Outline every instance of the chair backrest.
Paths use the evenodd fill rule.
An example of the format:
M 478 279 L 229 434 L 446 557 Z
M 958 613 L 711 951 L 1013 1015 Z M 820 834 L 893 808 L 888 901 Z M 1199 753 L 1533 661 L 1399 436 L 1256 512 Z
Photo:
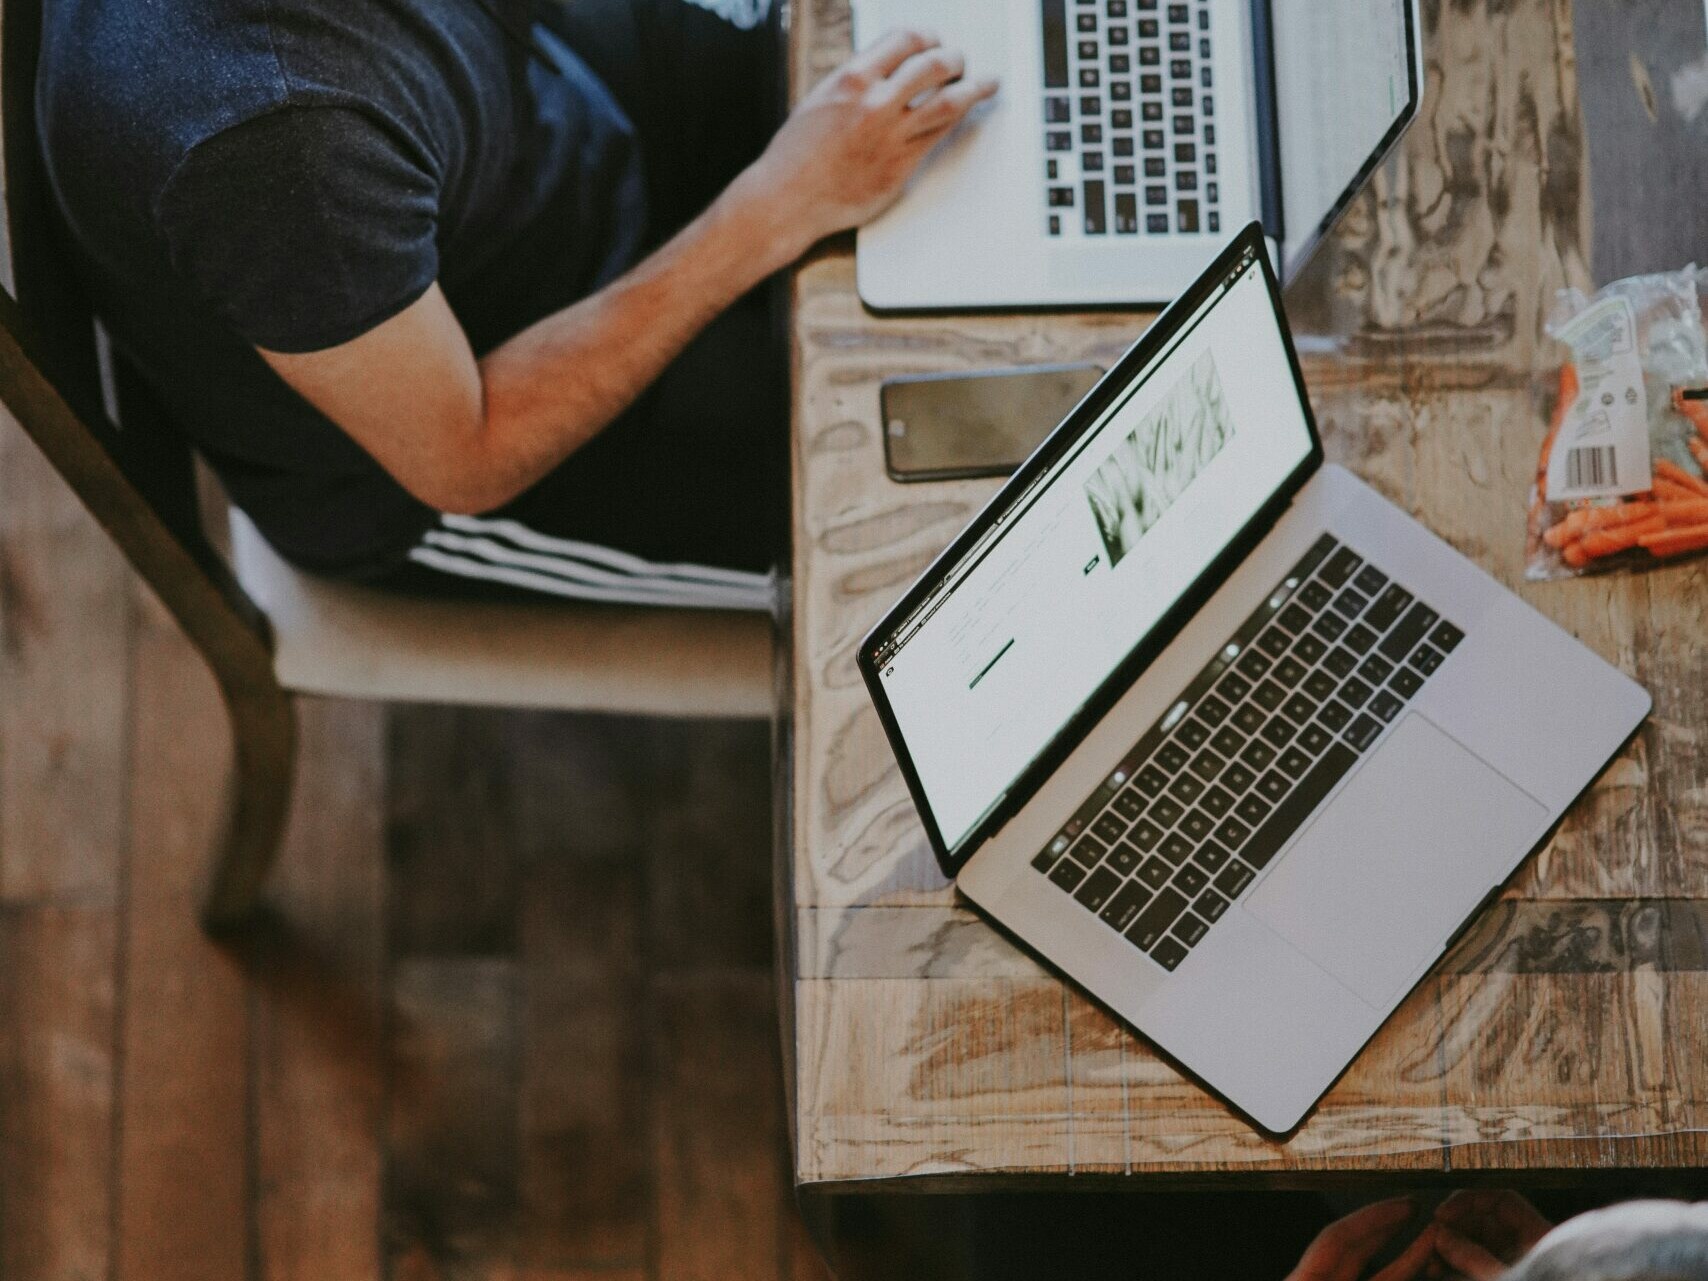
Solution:
M 77 277 L 36 137 L 35 85 L 42 33 L 42 0 L 4 0 L 0 5 L 0 141 L 9 289 L 0 289 L 0 399 L 215 667 L 222 680 L 271 680 L 267 624 L 206 537 L 199 514 L 192 452 L 182 437 L 171 428 L 144 384 L 118 357 L 111 361 L 113 414 L 108 412 L 94 317 Z

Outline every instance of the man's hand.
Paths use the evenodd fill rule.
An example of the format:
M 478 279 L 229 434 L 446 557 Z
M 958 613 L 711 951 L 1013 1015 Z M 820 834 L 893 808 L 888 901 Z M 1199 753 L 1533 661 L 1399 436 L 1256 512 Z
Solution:
M 979 103 L 997 92 L 996 80 L 966 80 L 964 59 L 929 35 L 914 31 L 892 32 L 834 72 L 799 103 L 759 161 L 742 177 L 755 196 L 769 207 L 782 226 L 797 235 L 796 251 L 801 252 L 823 237 L 867 222 L 892 204 L 925 155 Z
M 1456 1272 L 1475 1281 L 1496 1281 L 1554 1227 L 1519 1193 L 1502 1190 L 1459 1191 L 1442 1203 L 1435 1215 L 1437 1252 Z
M 1365 1266 L 1412 1216 L 1414 1205 L 1409 1199 L 1401 1198 L 1372 1204 L 1327 1226 L 1312 1243 L 1286 1281 L 1359 1281 L 1363 1276 Z M 1420 1275 L 1435 1253 L 1436 1224 L 1429 1224 L 1398 1258 L 1374 1275 L 1369 1281 L 1408 1281 Z

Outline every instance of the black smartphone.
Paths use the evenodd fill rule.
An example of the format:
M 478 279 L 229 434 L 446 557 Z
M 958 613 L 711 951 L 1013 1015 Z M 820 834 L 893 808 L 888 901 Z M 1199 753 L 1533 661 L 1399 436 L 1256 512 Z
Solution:
M 928 375 L 891 379 L 880 387 L 880 405 L 888 475 L 901 482 L 1009 475 L 1068 414 L 1106 371 L 1091 363 L 987 371 L 970 374 Z

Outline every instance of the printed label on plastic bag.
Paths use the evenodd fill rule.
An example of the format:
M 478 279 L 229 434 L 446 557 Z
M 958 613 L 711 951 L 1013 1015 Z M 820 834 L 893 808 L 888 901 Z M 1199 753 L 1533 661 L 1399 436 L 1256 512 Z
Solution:
M 1578 395 L 1561 424 L 1559 437 L 1551 453 L 1546 483 L 1548 501 L 1617 496 L 1645 491 L 1652 486 L 1647 397 L 1637 339 L 1636 315 L 1629 300 L 1614 295 L 1587 308 L 1559 330 L 1555 337 L 1572 349 L 1579 385 Z

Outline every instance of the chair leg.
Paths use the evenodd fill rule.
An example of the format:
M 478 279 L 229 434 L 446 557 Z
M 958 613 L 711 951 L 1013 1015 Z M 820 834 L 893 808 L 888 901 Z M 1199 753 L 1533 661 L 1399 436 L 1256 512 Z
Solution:
M 294 782 L 297 730 L 293 697 L 278 685 L 224 690 L 233 728 L 234 768 L 226 830 L 210 876 L 202 913 L 203 926 L 211 933 L 228 932 L 244 924 L 257 906 L 264 880 L 278 854 Z

